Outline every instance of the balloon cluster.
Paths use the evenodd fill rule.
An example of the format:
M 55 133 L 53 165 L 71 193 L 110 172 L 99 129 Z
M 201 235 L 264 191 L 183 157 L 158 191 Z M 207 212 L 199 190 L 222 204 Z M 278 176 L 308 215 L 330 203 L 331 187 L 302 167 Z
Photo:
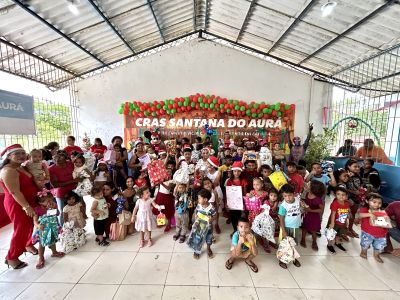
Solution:
M 210 127 L 208 126 L 210 125 L 206 124 L 204 125 L 203 134 L 209 135 L 210 136 L 214 134 L 214 130 Z
M 293 112 L 295 108 L 295 104 L 285 104 L 279 102 L 275 104 L 266 104 L 265 102 L 257 103 L 253 102 L 249 103 L 239 100 L 228 99 L 213 95 L 207 95 L 196 93 L 198 94 L 160 101 L 146 102 L 135 101 L 133 102 L 126 102 L 120 105 L 119 114 L 129 115 L 136 117 L 149 117 L 172 116 L 177 113 L 186 112 L 194 110 L 204 110 L 213 111 L 232 116 L 241 117 L 246 116 L 259 119 L 262 118 L 275 118 L 284 116 Z
M 116 213 L 118 214 L 122 213 L 123 208 L 124 210 L 124 205 L 126 200 L 124 198 L 120 197 L 118 197 L 116 201 L 117 203 Z

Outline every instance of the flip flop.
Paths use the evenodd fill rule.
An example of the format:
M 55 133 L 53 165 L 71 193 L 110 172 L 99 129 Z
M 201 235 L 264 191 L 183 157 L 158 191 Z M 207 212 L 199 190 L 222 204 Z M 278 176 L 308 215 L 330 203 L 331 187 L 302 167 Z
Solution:
M 229 259 L 228 259 L 225 264 L 226 269 L 231 270 L 234 262 Z
M 279 262 L 279 266 L 283 268 L 283 269 L 287 269 L 287 264 L 283 263 L 284 262 Z
M 44 260 L 40 260 L 36 266 L 36 269 L 42 269 L 45 265 L 45 261 Z
M 51 257 L 56 257 L 60 258 L 65 256 L 65 253 L 63 252 L 56 252 L 56 253 L 51 255 Z
M 258 268 L 253 261 L 249 261 L 245 260 L 245 262 L 250 268 L 254 273 L 257 273 L 258 272 Z

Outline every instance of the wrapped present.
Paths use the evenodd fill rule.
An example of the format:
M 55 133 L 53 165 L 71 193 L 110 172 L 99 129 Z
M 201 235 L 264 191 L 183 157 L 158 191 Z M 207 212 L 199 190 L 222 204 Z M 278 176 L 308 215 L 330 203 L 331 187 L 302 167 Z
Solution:
M 147 165 L 148 173 L 150 180 L 151 186 L 153 187 L 162 183 L 163 182 L 167 181 L 169 178 L 169 176 L 164 163 L 160 160 L 156 160 L 151 162 Z
M 166 218 L 165 214 L 164 214 L 160 212 L 157 216 L 156 220 L 157 224 L 157 226 L 162 226 L 166 225 Z
M 301 257 L 295 248 L 296 244 L 295 240 L 291 237 L 287 237 L 280 242 L 278 249 L 276 253 L 278 260 L 286 264 L 288 264 Z
M 260 148 L 259 157 L 261 165 L 268 165 L 272 167 L 272 155 L 270 150 L 266 147 L 262 147 Z
M 324 234 L 328 241 L 331 241 L 335 239 L 337 232 L 332 228 L 325 228 Z
M 269 214 L 270 206 L 265 204 L 260 207 L 264 209 L 264 211 L 263 212 L 256 216 L 252 224 L 252 228 L 253 232 L 269 241 L 273 243 L 275 243 L 274 235 L 275 231 L 275 222 Z
M 249 197 L 245 196 L 243 197 L 246 209 L 246 210 L 251 211 L 259 211 L 261 207 L 261 202 L 262 198 L 258 196 Z
M 122 211 L 118 216 L 119 224 L 125 226 L 130 225 L 131 223 L 132 214 L 131 212 L 126 210 L 122 210 Z
M 370 222 L 371 225 L 373 226 L 385 228 L 392 228 L 391 221 L 389 217 L 383 209 L 382 211 L 371 212 L 374 214 L 376 218 L 375 219 L 369 218 Z
M 126 200 L 127 199 L 121 198 L 123 197 L 118 197 L 116 200 L 117 204 L 116 213 L 119 214 L 123 212 L 121 211 L 123 211 Z
M 166 146 L 167 153 L 171 156 L 175 156 L 176 154 L 176 140 L 166 140 L 164 143 Z
M 173 179 L 175 183 L 180 183 L 187 184 L 189 183 L 190 175 L 190 170 L 189 166 L 185 165 L 186 166 L 182 166 L 182 168 L 178 169 L 173 176 Z
M 282 171 L 276 171 L 269 176 L 268 177 L 275 188 L 279 191 L 283 185 L 287 184 L 287 181 Z

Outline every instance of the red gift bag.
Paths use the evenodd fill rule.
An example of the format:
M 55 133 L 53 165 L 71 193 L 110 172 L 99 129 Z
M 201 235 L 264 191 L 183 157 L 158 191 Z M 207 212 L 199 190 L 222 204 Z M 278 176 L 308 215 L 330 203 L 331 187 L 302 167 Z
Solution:
M 154 161 L 153 161 L 147 165 L 148 173 L 150 180 L 151 186 L 153 187 L 163 182 L 168 180 L 169 178 L 166 168 L 164 164 L 161 160 L 156 160 Z

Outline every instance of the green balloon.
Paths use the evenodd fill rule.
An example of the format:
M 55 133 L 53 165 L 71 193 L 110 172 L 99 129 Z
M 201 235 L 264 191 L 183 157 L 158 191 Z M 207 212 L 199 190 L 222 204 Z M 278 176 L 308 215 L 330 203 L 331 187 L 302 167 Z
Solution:
M 203 108 L 204 107 L 204 103 L 200 103 L 200 107 Z
M 229 113 L 231 112 L 231 109 L 227 109 L 226 112 Z
M 149 106 L 151 107 L 155 104 L 152 103 L 150 103 Z
M 263 102 L 260 103 L 263 105 L 267 104 L 263 101 Z
M 264 114 L 267 113 L 268 113 L 268 108 L 264 108 L 262 111 Z
M 156 112 L 153 111 L 151 114 L 154 118 L 156 116 Z
M 147 112 L 146 110 L 144 113 L 145 116 L 148 116 L 149 114 L 148 110 Z
M 252 104 L 248 104 L 248 106 L 251 110 L 253 107 L 253 105 Z
M 271 114 L 272 113 L 272 109 L 270 107 L 268 110 L 268 114 Z
M 284 108 L 285 110 L 289 110 L 290 109 L 290 105 L 288 104 L 286 104 Z
M 160 103 L 159 105 L 158 103 L 156 106 L 157 109 L 160 109 L 161 107 Z
M 234 109 L 237 110 L 239 110 L 241 108 L 237 105 L 235 105 Z
M 253 118 L 256 118 L 257 116 L 256 112 L 255 114 L 254 112 L 252 115 Z
M 163 110 L 168 110 L 168 106 L 166 105 L 164 105 L 163 108 Z
M 282 114 L 279 110 L 279 112 L 277 112 L 277 116 L 280 117 L 282 116 Z
M 259 113 L 258 116 L 258 118 L 262 118 L 263 117 L 263 113 Z
M 122 114 L 124 110 L 123 111 L 123 107 L 122 109 L 120 108 L 118 112 L 120 113 L 118 114 Z
M 234 104 L 237 105 L 238 105 L 238 100 L 234 100 Z
M 195 107 L 196 106 L 194 102 L 193 101 L 190 105 L 191 107 Z
M 232 100 L 228 100 L 227 103 L 230 104 L 232 103 Z
M 185 107 L 189 105 L 189 104 L 190 103 L 185 101 L 183 104 Z
M 280 109 L 280 103 L 276 103 L 278 104 L 275 104 L 275 111 L 279 111 Z
M 178 106 L 181 107 L 182 106 L 182 102 L 178 102 Z
M 258 109 L 259 105 L 260 104 L 255 103 L 257 104 L 254 104 L 254 108 L 257 109 Z
M 166 110 L 167 114 L 171 114 L 171 110 L 168 109 Z
M 185 99 L 184 97 L 185 101 L 189 102 L 189 97 L 185 97 Z
M 216 104 L 212 103 L 210 104 L 210 108 L 214 109 L 215 105 Z
M 215 104 L 219 101 L 215 98 L 213 100 L 214 105 Z
M 204 106 L 206 107 L 204 108 L 209 108 L 209 104 L 207 103 L 206 102 Z
M 245 109 L 245 106 L 241 106 L 240 109 L 240 111 L 245 111 L 246 107 Z
M 175 114 L 176 113 L 176 109 L 174 107 L 171 111 L 172 114 Z
M 201 104 L 203 102 L 203 98 L 201 97 L 199 97 L 198 100 Z
M 140 112 L 140 108 L 138 107 L 134 110 L 138 113 Z
M 251 115 L 251 111 L 250 110 L 246 110 L 246 115 L 250 116 Z
M 225 108 L 225 104 L 221 103 L 223 104 L 220 104 L 220 109 L 221 109 Z

